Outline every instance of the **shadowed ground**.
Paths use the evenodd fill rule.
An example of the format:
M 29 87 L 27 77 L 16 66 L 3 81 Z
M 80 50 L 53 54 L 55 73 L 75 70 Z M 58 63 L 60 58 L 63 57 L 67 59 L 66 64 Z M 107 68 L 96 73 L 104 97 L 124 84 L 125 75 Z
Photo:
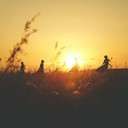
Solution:
M 103 128 L 112 128 L 116 127 L 123 128 L 128 128 L 128 70 L 109 70 L 108 72 L 100 74 L 94 71 L 89 70 L 75 74 L 71 74 L 59 72 L 49 74 L 43 77 L 37 74 L 28 74 L 22 75 L 18 73 L 0 73 L 0 128 L 7 128 L 33 128 L 37 127 L 50 128 L 74 128 L 83 127 L 92 128 L 96 127 Z M 73 87 L 67 88 L 67 83 L 73 84 L 74 82 L 75 86 Z

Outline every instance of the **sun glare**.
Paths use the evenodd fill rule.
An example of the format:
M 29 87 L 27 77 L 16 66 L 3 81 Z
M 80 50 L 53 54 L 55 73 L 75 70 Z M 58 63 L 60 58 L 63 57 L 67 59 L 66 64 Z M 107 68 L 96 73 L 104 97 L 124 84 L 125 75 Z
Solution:
M 66 60 L 66 66 L 71 67 L 73 66 L 75 62 L 75 58 L 76 58 L 78 57 L 74 54 L 72 54 L 68 56 Z
M 66 66 L 69 68 L 73 67 L 73 66 L 76 62 L 77 60 L 78 65 L 81 65 L 82 64 L 82 60 L 80 58 L 77 54 L 70 54 L 66 59 Z

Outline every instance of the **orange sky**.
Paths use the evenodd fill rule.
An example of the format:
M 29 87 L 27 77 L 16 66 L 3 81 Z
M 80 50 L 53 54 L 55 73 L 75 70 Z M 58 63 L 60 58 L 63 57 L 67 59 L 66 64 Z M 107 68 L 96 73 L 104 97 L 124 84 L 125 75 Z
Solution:
M 108 54 L 109 58 L 113 57 L 112 62 L 113 66 L 117 66 L 123 67 L 128 60 L 128 1 L 126 0 L 0 0 L 0 14 L 1 18 L 0 23 L 0 59 L 1 57 L 3 62 L 9 56 L 9 52 L 13 47 L 20 39 L 22 34 L 25 22 L 30 19 L 38 12 L 40 12 L 40 16 L 36 18 L 32 26 L 38 30 L 38 31 L 30 37 L 28 45 L 24 46 L 24 54 L 27 53 L 26 55 L 22 57 L 22 61 L 24 61 L 27 66 L 37 66 L 40 64 L 40 60 L 44 59 L 47 64 L 55 54 L 54 47 L 57 40 L 59 43 L 58 47 L 69 46 L 65 49 L 64 49 L 59 59 L 65 61 L 69 54 L 78 54 L 79 58 L 78 59 L 82 60 L 86 67 L 89 65 L 92 65 L 92 67 L 96 67 L 102 64 L 104 54 Z

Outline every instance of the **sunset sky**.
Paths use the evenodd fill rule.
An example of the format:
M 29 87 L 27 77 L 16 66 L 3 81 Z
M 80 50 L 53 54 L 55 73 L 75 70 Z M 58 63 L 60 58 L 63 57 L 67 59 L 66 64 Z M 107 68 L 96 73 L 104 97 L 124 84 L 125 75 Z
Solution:
M 4 61 L 8 58 L 9 52 L 18 41 L 20 41 L 24 27 L 26 21 L 31 19 L 34 15 L 40 12 L 40 15 L 36 19 L 32 25 L 32 27 L 36 28 L 38 31 L 32 35 L 29 39 L 29 44 L 24 47 L 24 54 L 22 57 L 22 61 L 28 66 L 39 66 L 41 60 L 44 59 L 47 65 L 54 56 L 55 52 L 54 48 L 57 41 L 58 41 L 58 48 L 65 46 L 68 48 L 63 49 L 62 53 L 59 59 L 64 62 L 69 56 L 73 54 L 77 55 L 79 61 L 87 67 L 92 64 L 92 67 L 96 67 L 102 64 L 103 59 L 104 55 L 108 55 L 109 58 L 113 58 L 112 63 L 113 67 L 124 67 L 126 62 L 128 61 L 128 0 L 0 0 L 0 14 L 1 18 L 0 23 L 0 58 Z

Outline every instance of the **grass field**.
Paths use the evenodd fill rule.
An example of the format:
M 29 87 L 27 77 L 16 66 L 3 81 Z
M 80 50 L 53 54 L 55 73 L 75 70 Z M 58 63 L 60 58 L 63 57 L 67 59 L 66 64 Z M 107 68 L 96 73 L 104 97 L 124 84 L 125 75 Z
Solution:
M 19 73 L 7 72 L 0 72 L 0 127 L 3 128 L 65 128 L 101 128 L 113 128 L 117 127 L 122 128 L 128 128 L 128 69 L 113 69 L 103 73 L 98 73 L 94 70 L 86 70 L 75 73 L 60 72 L 60 71 L 48 73 L 42 75 L 34 73 L 34 74 L 29 73 L 23 74 Z

